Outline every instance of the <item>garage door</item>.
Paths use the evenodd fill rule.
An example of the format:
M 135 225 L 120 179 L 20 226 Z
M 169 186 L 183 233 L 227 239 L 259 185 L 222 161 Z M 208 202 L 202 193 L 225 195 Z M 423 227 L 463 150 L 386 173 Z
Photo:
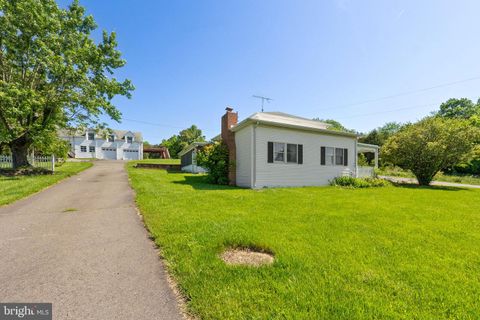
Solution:
M 117 155 L 116 148 L 102 148 L 103 154 L 103 159 L 114 160 L 118 159 L 117 158 Z
M 124 159 L 127 160 L 138 160 L 139 158 L 138 154 L 138 150 L 125 149 L 124 152 Z

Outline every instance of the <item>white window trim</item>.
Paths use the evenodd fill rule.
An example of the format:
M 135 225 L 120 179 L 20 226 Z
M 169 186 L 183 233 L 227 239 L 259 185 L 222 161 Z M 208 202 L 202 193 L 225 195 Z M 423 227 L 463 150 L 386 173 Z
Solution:
M 335 167 L 348 167 L 348 163 L 346 166 L 343 164 L 344 162 L 344 150 L 347 150 L 348 153 L 348 148 L 340 147 L 336 147 L 328 146 L 325 145 L 320 147 L 325 147 L 325 165 L 323 165 L 321 166 Z M 327 164 L 327 154 L 326 149 L 328 148 L 333 148 L 333 164 Z M 337 149 L 341 149 L 342 150 L 342 165 L 336 164 L 337 154 Z M 321 164 L 321 160 L 320 163 Z
M 280 164 L 289 164 L 293 165 L 297 164 L 298 166 L 298 145 L 300 144 L 296 143 L 282 142 L 271 141 L 273 144 L 273 163 Z M 284 160 L 282 161 L 275 160 L 275 145 L 276 143 L 285 145 L 284 146 Z M 294 162 L 289 162 L 287 161 L 288 155 L 288 145 L 295 145 L 296 147 L 296 161 Z
M 334 157 L 335 166 L 340 166 L 344 167 L 344 162 L 345 148 L 335 147 L 335 159 Z M 341 151 L 341 164 L 337 164 L 337 150 L 340 149 Z
M 134 141 L 134 137 L 132 136 L 125 136 L 125 142 L 128 143 L 133 143 Z M 128 142 L 128 138 L 131 138 L 133 140 L 130 142 Z
M 86 133 L 86 140 L 89 141 L 94 141 L 95 139 L 95 132 L 92 132 L 90 131 Z M 89 139 L 89 135 L 92 134 L 93 134 L 93 139 Z
M 336 166 L 336 147 L 325 146 L 325 165 L 323 166 L 328 166 L 333 167 L 331 166 Z M 333 149 L 333 160 L 331 164 L 327 163 L 327 148 L 329 148 Z

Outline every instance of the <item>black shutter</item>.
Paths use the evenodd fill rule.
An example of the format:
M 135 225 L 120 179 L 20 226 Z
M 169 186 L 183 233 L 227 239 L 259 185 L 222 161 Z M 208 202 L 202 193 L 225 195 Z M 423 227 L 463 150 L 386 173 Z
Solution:
M 268 142 L 268 152 L 267 159 L 268 163 L 273 163 L 273 142 Z
M 344 166 L 348 166 L 348 149 L 344 149 Z
M 298 147 L 298 164 L 303 164 L 303 145 L 299 144 Z
M 326 164 L 325 159 L 325 158 L 326 154 L 325 156 L 326 151 L 325 147 L 321 147 L 321 165 L 325 165 Z

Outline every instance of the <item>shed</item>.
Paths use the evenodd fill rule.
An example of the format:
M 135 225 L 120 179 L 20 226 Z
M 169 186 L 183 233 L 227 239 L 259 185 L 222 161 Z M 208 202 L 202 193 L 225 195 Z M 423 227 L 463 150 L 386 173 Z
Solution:
M 205 168 L 198 166 L 196 162 L 196 158 L 197 152 L 203 148 L 204 146 L 210 144 L 207 142 L 194 142 L 183 149 L 179 154 L 181 161 L 181 170 L 186 172 L 197 173 L 204 173 L 208 171 Z

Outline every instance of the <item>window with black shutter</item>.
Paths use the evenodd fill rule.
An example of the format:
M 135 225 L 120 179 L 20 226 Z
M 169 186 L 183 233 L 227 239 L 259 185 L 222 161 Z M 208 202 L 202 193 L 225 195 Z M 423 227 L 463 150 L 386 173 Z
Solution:
M 268 142 L 268 149 L 267 162 L 269 163 L 273 163 L 273 142 Z
M 278 142 L 268 142 L 267 157 L 267 163 L 290 163 L 303 164 L 303 145 L 293 144 Z
M 325 165 L 326 163 L 326 147 L 321 147 L 320 159 L 320 163 L 321 165 Z
M 330 166 L 348 166 L 348 149 L 344 148 L 339 148 L 322 146 L 320 149 L 320 163 L 321 165 Z

